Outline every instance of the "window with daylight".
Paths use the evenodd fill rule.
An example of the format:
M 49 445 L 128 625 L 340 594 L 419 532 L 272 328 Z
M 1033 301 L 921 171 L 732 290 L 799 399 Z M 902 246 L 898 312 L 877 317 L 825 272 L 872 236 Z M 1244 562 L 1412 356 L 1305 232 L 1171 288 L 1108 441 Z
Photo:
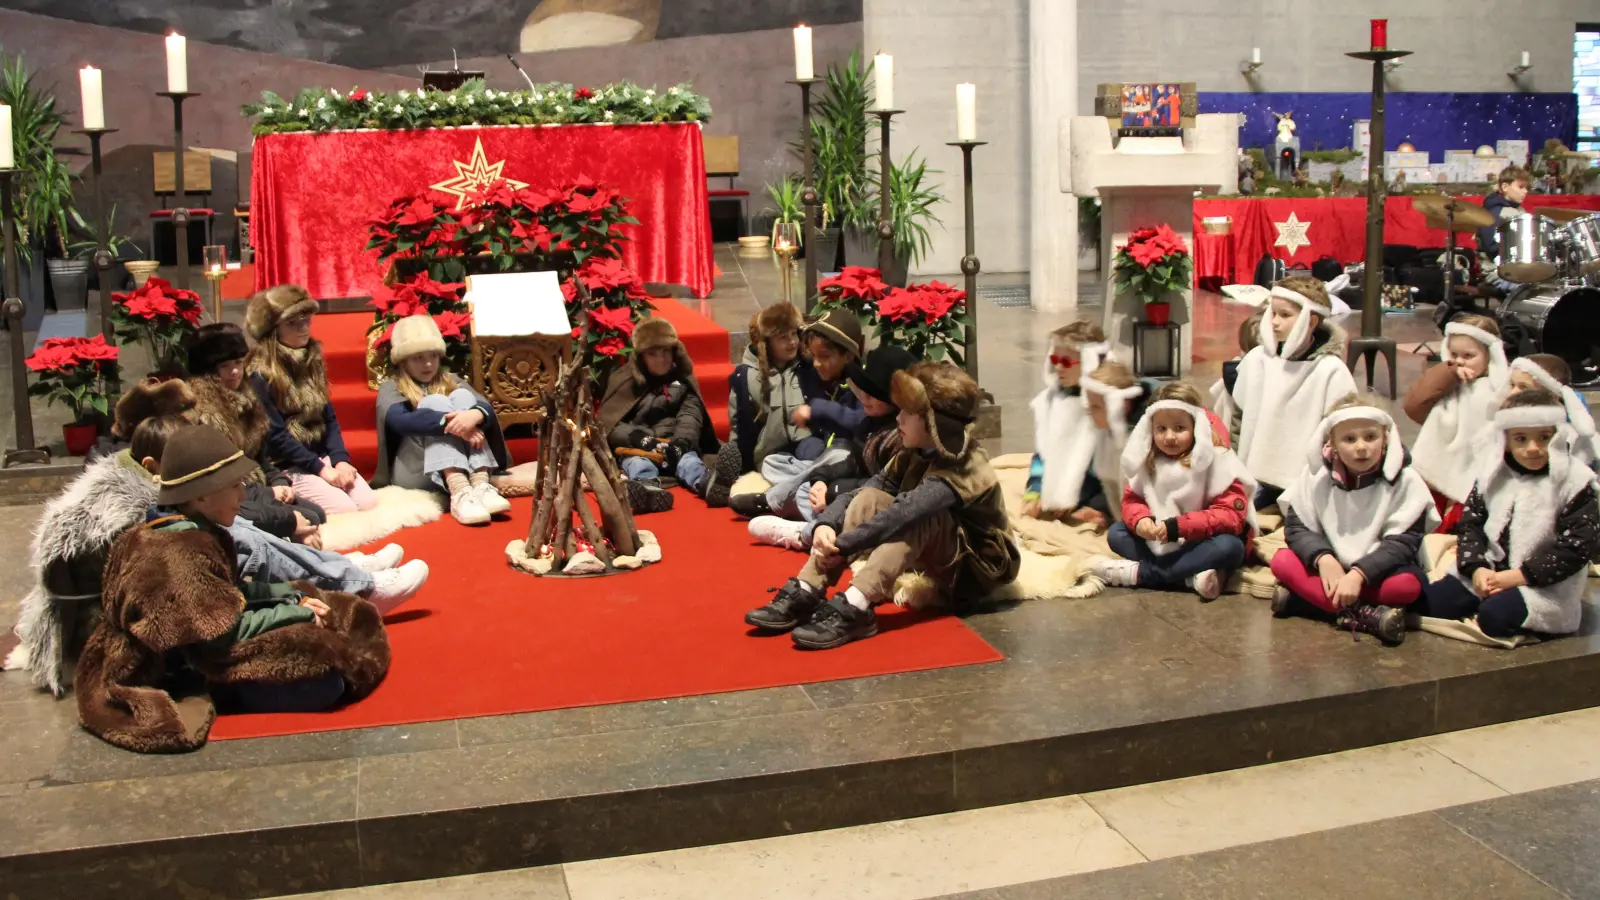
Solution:
M 1577 151 L 1600 151 L 1600 23 L 1580 24 L 1575 35 L 1574 54 L 1574 91 L 1579 99 Z

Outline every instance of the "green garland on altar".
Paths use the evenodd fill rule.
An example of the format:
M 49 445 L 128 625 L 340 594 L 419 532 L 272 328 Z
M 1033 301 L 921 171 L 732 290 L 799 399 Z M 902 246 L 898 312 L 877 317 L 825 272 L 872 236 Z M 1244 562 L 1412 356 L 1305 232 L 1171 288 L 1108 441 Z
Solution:
M 683 83 L 660 93 L 625 81 L 593 90 L 556 82 L 538 85 L 533 89 L 506 92 L 489 89 L 481 79 L 475 79 L 452 91 L 404 90 L 392 94 L 353 88 L 345 94 L 333 89 L 309 88 L 288 99 L 264 90 L 261 102 L 243 106 L 243 114 L 256 119 L 252 132 L 257 136 L 293 132 L 324 132 L 359 129 L 408 130 L 435 127 L 582 124 L 637 124 L 710 121 L 710 101 Z

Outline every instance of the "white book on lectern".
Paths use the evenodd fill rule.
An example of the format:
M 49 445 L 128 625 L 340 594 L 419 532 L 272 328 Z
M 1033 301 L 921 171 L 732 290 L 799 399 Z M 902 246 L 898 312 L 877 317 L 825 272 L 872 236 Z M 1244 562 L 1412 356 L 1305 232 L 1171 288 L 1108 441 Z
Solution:
M 567 316 L 564 299 L 556 272 L 552 271 L 470 275 L 466 280 L 467 290 L 464 299 L 471 304 L 474 333 L 481 336 L 569 335 L 572 328 Z

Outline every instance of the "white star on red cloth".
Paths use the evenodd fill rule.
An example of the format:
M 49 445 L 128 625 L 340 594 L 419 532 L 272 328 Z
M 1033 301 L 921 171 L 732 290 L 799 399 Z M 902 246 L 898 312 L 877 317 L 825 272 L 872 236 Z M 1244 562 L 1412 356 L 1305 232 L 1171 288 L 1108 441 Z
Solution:
M 1274 246 L 1287 248 L 1288 253 L 1291 257 L 1301 247 L 1308 247 L 1312 244 L 1308 236 L 1308 231 L 1312 223 L 1299 221 L 1296 214 L 1292 211 L 1285 222 L 1273 222 L 1278 235 Z

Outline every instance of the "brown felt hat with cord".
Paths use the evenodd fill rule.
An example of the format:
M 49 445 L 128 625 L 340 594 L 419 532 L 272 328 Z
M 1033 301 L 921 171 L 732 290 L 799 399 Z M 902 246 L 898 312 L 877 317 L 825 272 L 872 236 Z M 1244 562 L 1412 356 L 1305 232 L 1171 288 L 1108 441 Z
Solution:
M 162 454 L 157 503 L 166 506 L 181 504 L 235 485 L 245 480 L 257 467 L 255 461 L 248 457 L 219 431 L 208 426 L 196 425 L 181 429 L 169 439 Z

